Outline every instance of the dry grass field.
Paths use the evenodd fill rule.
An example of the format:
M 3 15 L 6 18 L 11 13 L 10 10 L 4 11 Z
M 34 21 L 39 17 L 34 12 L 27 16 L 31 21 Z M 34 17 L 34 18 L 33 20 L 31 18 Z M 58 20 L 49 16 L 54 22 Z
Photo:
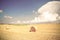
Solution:
M 20 24 L 12 25 L 4 24 L 0 24 L 0 40 L 60 40 L 60 24 L 55 24 L 51 23 L 53 24 L 22 24 L 18 25 Z M 32 26 L 35 27 L 36 31 L 37 32 L 30 32 L 30 30 Z

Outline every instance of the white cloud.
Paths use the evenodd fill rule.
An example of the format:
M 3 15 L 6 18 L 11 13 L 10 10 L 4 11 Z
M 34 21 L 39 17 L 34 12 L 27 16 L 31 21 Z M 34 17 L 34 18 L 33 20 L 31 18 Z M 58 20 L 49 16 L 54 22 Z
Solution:
M 60 13 L 60 2 L 56 1 L 58 2 L 54 1 L 53 2 L 49 2 L 41 7 L 42 8 L 39 8 L 37 12 L 33 10 L 33 13 L 37 14 L 35 13 L 39 14 L 38 17 L 36 17 L 33 19 L 29 21 L 23 21 L 23 23 L 35 23 L 48 22 L 52 22 L 60 20 L 60 17 L 58 13 Z M 53 6 L 54 6 L 54 7 L 53 8 Z
M 15 22 L 10 22 L 11 24 L 15 24 Z
M 59 12 L 60 14 L 60 1 L 52 1 L 50 2 L 49 2 L 44 5 L 38 9 L 38 13 L 41 14 L 46 11 L 49 11 L 53 13 L 55 12 Z
M 56 19 L 58 15 L 57 13 L 55 14 L 48 12 L 44 12 L 42 15 L 43 18 L 48 21 L 56 21 L 58 19 Z
M 59 15 L 58 20 L 60 20 L 60 16 Z
M 34 18 L 33 21 L 38 22 L 48 22 L 57 21 L 58 20 L 57 17 L 59 16 L 56 12 L 55 14 L 48 12 L 44 12 L 43 14 L 39 15 L 39 16 Z
M 38 9 L 38 13 L 41 15 L 37 16 L 40 18 L 40 22 L 42 19 L 44 23 L 46 21 L 47 22 L 56 21 L 60 19 L 60 17 L 58 17 L 60 12 L 60 2 L 56 1 L 51 1 L 53 2 L 49 2 L 41 7 L 41 8 Z M 57 20 L 57 18 L 58 18 L 58 19 Z
M 35 10 L 33 10 L 33 13 L 35 13 Z
M 15 22 L 18 24 L 20 24 L 22 22 L 19 20 Z
M 10 22 L 12 24 L 21 24 L 21 21 L 19 20 Z
M 3 12 L 3 10 L 0 10 L 0 12 Z
M 38 9 L 38 11 L 36 12 L 33 10 L 33 13 L 38 13 L 39 14 L 38 17 L 35 17 L 33 20 L 30 21 L 30 23 L 38 23 L 39 22 L 40 23 L 40 22 L 53 22 L 54 21 L 60 20 L 60 17 L 58 17 L 59 16 L 58 13 L 60 13 L 60 11 L 57 11 L 60 10 L 60 2 L 55 2 L 55 1 L 54 2 L 48 2 L 47 4 L 44 5 L 41 8 Z M 52 6 L 54 6 L 53 8 Z M 57 17 L 59 18 L 57 19 Z M 52 10 L 52 9 L 54 9 Z M 56 3 L 57 3 L 57 4 Z M 56 5 L 55 5 L 56 4 Z
M 36 23 L 47 22 L 51 22 L 59 20 L 60 18 L 60 17 L 59 17 L 57 16 L 59 16 L 57 13 L 54 13 L 54 14 L 50 12 L 46 11 L 48 12 L 45 12 L 37 17 L 36 17 L 33 19 L 29 21 L 22 21 L 22 23 Z M 57 18 L 58 17 L 59 18 L 57 20 Z
M 21 22 L 25 24 L 26 23 L 30 23 L 30 21 L 23 21 Z
M 44 5 L 40 8 L 39 8 L 37 12 L 33 10 L 33 13 L 37 14 L 35 13 L 39 14 L 38 17 L 36 17 L 33 19 L 29 21 L 19 21 L 19 20 L 14 23 L 17 23 L 17 24 L 20 23 L 36 23 L 47 22 L 51 22 L 55 21 L 60 20 L 60 16 L 57 14 L 60 13 L 60 2 L 48 2 L 48 3 Z M 13 17 L 7 16 L 4 17 L 6 18 L 10 18 L 11 19 Z M 15 22 L 13 22 L 11 22 L 13 23 Z
M 4 18 L 11 19 L 14 17 L 8 16 L 4 16 Z
M 37 13 L 34 9 L 33 12 L 34 14 L 38 14 Z

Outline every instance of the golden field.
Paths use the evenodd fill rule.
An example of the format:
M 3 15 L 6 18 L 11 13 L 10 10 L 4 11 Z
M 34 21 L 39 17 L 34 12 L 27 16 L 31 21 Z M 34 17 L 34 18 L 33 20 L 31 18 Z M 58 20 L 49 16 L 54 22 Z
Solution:
M 7 24 L 0 24 L 0 40 L 60 40 L 60 24 L 50 23 L 51 24 L 46 23 L 48 24 L 19 24 L 21 25 L 17 24 L 9 24 L 11 25 Z M 36 32 L 29 32 L 32 25 L 34 28 L 35 26 Z

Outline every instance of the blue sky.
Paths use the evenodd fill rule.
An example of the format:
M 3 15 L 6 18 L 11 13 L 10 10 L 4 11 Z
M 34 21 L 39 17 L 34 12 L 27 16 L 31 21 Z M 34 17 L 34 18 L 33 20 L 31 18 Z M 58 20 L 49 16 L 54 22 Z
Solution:
M 2 22 L 7 22 L 17 20 L 28 20 L 32 19 L 37 15 L 32 12 L 38 10 L 38 8 L 39 8 L 43 5 L 49 1 L 52 1 L 50 0 L 0 0 L 0 10 L 4 11 L 2 12 L 0 12 L 0 23 L 2 19 L 4 21 Z M 9 20 L 4 18 L 4 17 L 8 18 L 9 17 L 14 19 Z

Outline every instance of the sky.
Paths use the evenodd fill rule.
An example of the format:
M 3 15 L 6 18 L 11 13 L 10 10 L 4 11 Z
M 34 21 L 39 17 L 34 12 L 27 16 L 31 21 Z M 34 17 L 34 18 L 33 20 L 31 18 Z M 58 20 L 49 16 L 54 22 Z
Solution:
M 38 10 L 41 6 L 50 1 L 53 1 L 51 0 L 0 0 L 0 23 L 7 23 L 12 22 L 13 24 L 13 20 L 15 23 L 17 20 L 18 24 L 20 21 L 31 20 L 36 16 L 39 15 L 34 13 L 34 12 Z

